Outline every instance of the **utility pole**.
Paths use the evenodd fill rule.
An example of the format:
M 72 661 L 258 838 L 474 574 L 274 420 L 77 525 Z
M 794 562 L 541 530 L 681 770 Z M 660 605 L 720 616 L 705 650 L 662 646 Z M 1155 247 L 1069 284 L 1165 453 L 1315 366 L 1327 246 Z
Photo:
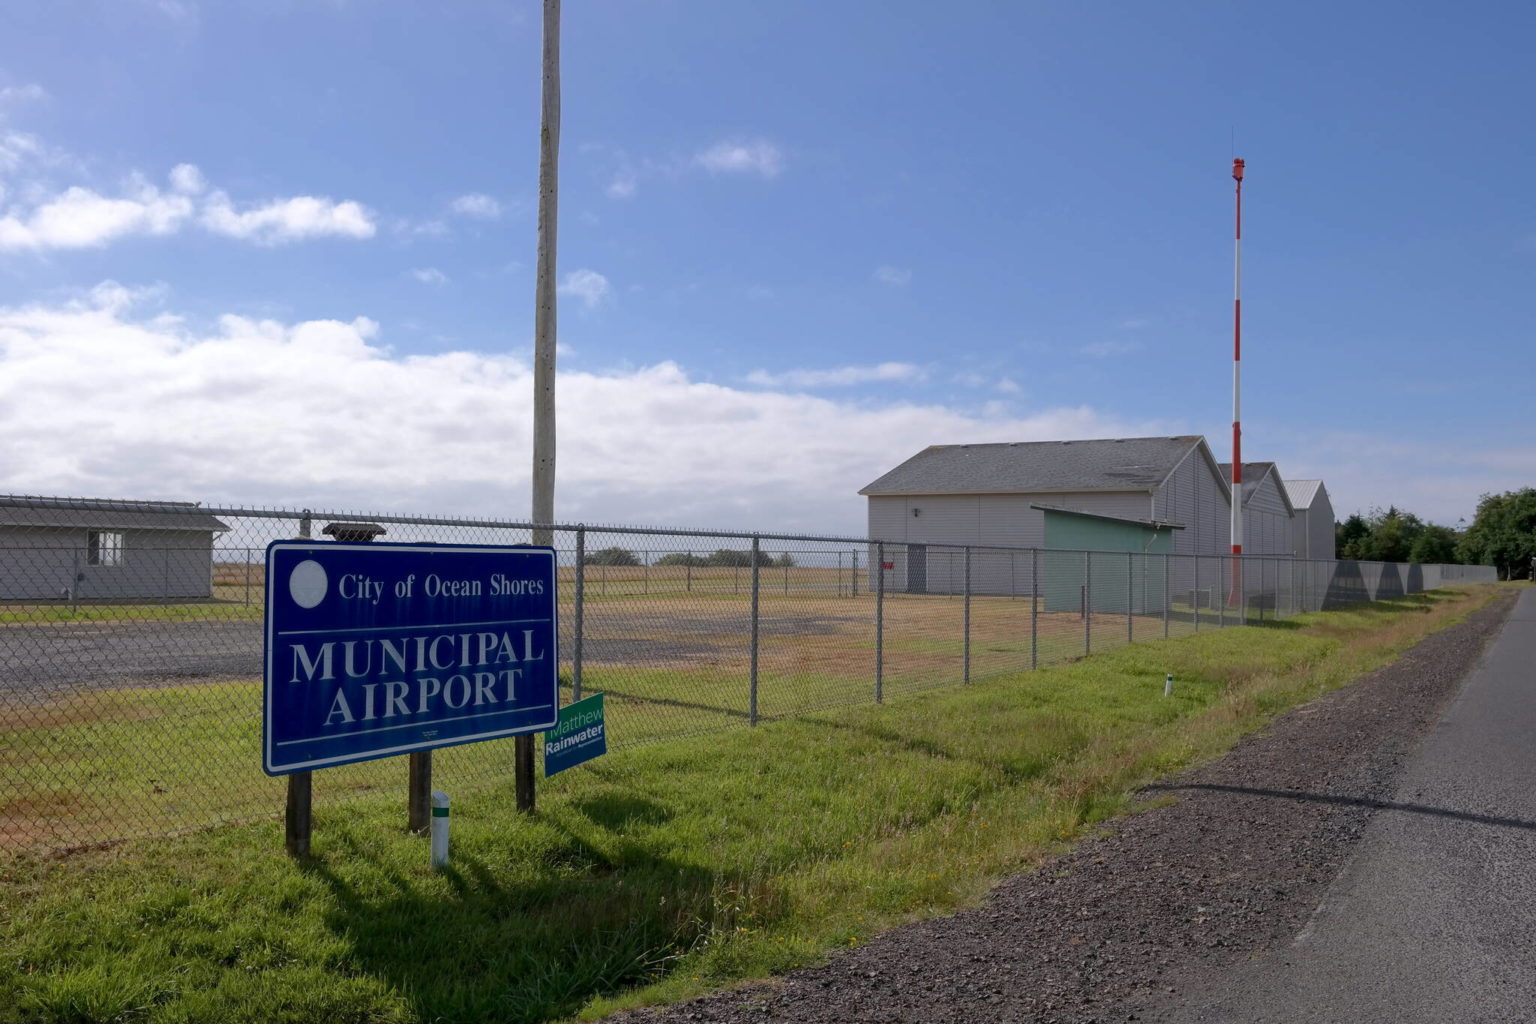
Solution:
M 1240 605 L 1244 600 L 1241 556 L 1243 552 L 1241 421 L 1240 387 L 1241 382 L 1241 189 L 1245 166 L 1244 159 L 1234 158 L 1231 172 L 1236 184 L 1235 246 L 1234 255 L 1234 330 L 1233 399 L 1231 501 L 1232 592 L 1229 604 Z
M 543 0 L 543 59 L 537 240 L 531 520 L 534 525 L 532 540 L 535 545 L 553 545 L 553 536 L 556 451 L 555 396 L 556 370 L 556 277 L 558 166 L 560 117 L 559 38 L 561 0 Z M 530 814 L 535 808 L 534 737 L 529 733 L 515 738 L 515 768 L 516 800 L 519 811 Z

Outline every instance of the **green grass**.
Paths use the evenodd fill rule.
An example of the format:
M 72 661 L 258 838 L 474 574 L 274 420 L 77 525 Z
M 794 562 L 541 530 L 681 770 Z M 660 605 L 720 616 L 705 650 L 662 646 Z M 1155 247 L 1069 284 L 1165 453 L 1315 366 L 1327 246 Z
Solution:
M 1354 678 L 1490 599 L 1494 587 L 1447 591 L 1255 628 L 1128 646 L 1072 664 L 873 706 L 844 708 L 693 739 L 660 742 L 616 754 L 542 784 L 538 816 L 519 817 L 507 783 L 465 787 L 452 760 L 443 758 L 436 784 L 455 796 L 453 869 L 431 873 L 424 839 L 404 835 L 399 793 L 318 806 L 313 863 L 296 866 L 283 855 L 280 824 L 267 822 L 54 857 L 12 856 L 0 864 L 0 1012 L 27 1021 L 535 1021 L 598 1016 L 619 1006 L 675 999 L 710 987 L 807 963 L 902 921 L 947 912 L 978 899 L 999 876 L 1030 866 L 1096 821 L 1127 809 L 1137 784 L 1218 752 L 1284 708 Z M 317 774 L 317 793 L 341 783 L 342 769 Z M 230 738 L 211 737 L 206 755 L 230 754 Z M 403 764 L 385 762 L 367 769 L 402 777 Z M 1173 699 L 1161 697 L 1164 672 L 1177 676 Z M 188 728 L 162 742 L 197 742 Z
M 220 600 L 191 602 L 81 603 L 77 605 L 61 602 L 0 604 L 0 625 L 30 625 L 43 623 L 185 621 L 262 621 L 263 609 L 259 604 L 247 604 Z

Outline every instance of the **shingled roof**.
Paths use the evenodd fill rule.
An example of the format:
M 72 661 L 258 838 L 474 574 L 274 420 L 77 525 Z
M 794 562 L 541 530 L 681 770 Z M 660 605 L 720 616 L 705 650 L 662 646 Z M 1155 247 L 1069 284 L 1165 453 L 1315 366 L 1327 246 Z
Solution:
M 1036 493 L 1092 491 L 1155 491 L 1194 447 L 1204 445 L 1199 435 L 1185 436 L 929 446 L 860 490 L 861 496 L 950 493 Z
M 1282 499 L 1294 514 L 1295 506 L 1285 482 L 1281 476 L 1275 463 L 1271 461 L 1259 462 L 1245 462 L 1243 464 L 1243 478 L 1244 492 L 1242 504 L 1247 505 L 1266 475 L 1274 473 L 1277 489 Z M 1231 480 L 1231 463 L 1222 462 L 1219 467 L 1222 478 L 1230 484 Z
M 172 502 L 118 502 L 108 499 L 68 499 L 66 507 L 51 507 L 34 503 L 54 499 L 30 499 L 26 496 L 0 495 L 0 526 L 62 528 L 176 530 L 223 532 L 229 529 L 225 523 L 203 511 L 194 503 Z

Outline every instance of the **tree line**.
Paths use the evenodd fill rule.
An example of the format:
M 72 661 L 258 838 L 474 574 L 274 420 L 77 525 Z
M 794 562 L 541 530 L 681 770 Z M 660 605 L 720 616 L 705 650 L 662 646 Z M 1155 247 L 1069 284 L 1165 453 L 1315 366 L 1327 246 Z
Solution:
M 1536 554 L 1536 488 L 1525 488 L 1500 494 L 1483 494 L 1471 524 L 1462 530 L 1427 522 L 1413 513 L 1393 507 L 1354 514 L 1336 525 L 1337 558 L 1395 562 L 1487 565 L 1497 568 L 1501 579 L 1530 578 Z
M 750 568 L 753 562 L 751 550 L 722 549 L 706 554 L 697 554 L 690 552 L 674 552 L 662 556 L 650 564 L 660 567 L 729 568 Z M 582 560 L 586 565 L 620 567 L 637 567 L 644 564 L 640 556 L 630 549 L 614 546 L 587 553 Z M 796 566 L 796 561 L 790 553 L 784 552 L 776 557 L 760 550 L 757 554 L 757 566 L 786 568 Z

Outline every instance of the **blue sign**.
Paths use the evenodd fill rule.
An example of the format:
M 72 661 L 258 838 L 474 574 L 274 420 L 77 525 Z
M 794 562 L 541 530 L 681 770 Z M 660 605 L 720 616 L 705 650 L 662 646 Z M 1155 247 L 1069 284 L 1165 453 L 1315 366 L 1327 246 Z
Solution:
M 266 583 L 263 768 L 277 775 L 548 729 L 558 724 L 556 562 L 552 548 L 321 542 L 277 541 L 267 548 Z
M 603 694 L 601 693 L 566 706 L 560 710 L 558 725 L 544 735 L 545 777 L 607 753 Z

